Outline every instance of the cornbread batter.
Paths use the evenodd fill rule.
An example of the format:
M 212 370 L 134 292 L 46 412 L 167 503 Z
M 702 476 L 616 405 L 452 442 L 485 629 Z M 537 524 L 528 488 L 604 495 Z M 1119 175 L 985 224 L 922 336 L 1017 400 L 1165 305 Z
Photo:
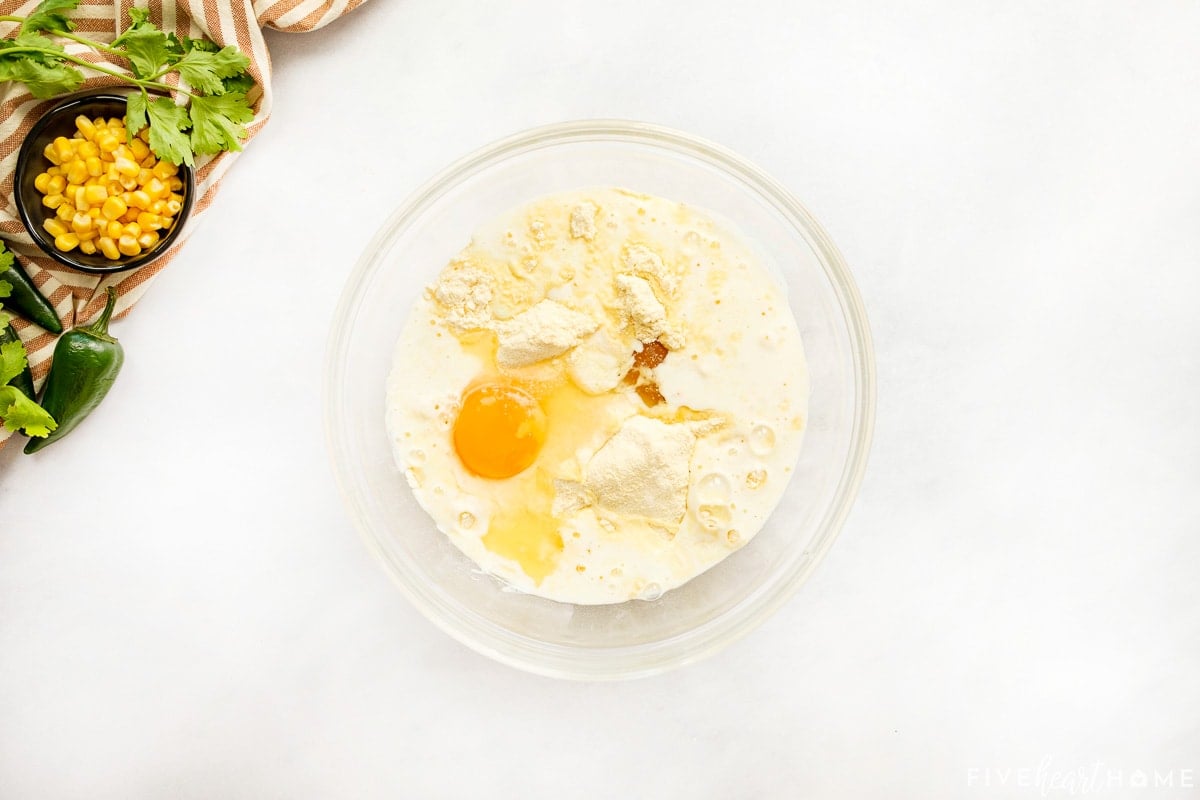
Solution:
M 543 197 L 482 227 L 414 307 L 398 342 L 388 386 L 387 420 L 397 463 L 440 530 L 480 567 L 522 591 L 565 602 L 595 604 L 657 597 L 714 565 L 756 535 L 782 495 L 800 452 L 807 411 L 808 379 L 800 336 L 781 285 L 736 230 L 687 205 L 619 189 L 597 188 Z

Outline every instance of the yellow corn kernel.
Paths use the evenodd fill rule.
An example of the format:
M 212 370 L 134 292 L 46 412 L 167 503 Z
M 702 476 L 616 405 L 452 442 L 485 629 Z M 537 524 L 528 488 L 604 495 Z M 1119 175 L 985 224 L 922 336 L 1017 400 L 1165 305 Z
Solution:
M 92 120 L 83 115 L 78 115 L 75 120 L 76 127 L 81 135 L 86 139 L 92 139 L 96 133 L 96 128 Z
M 147 182 L 143 188 L 153 200 L 160 199 L 167 199 L 169 191 L 164 183 L 156 177 Z
M 179 192 L 183 189 L 184 183 L 179 177 L 173 176 L 167 180 L 167 185 L 170 190 L 174 192 Z
M 55 238 L 54 242 L 55 248 L 63 252 L 68 252 L 79 246 L 81 240 L 73 233 L 65 233 Z
M 67 166 L 67 178 L 70 183 L 77 184 L 83 184 L 89 175 L 88 168 L 84 160 L 80 159 L 75 159 Z
M 159 241 L 159 234 L 155 231 L 146 231 L 136 238 L 140 247 L 144 250 L 148 250 L 154 247 Z
M 105 188 L 109 196 L 120 196 L 125 190 L 121 184 L 115 181 L 107 183 Z
M 121 127 L 124 125 L 123 120 L 119 118 L 113 117 L 114 118 L 109 118 L 107 123 L 110 128 Z
M 101 129 L 106 129 L 108 125 L 107 120 L 102 117 L 93 118 L 93 124 L 97 129 L 97 133 Z
M 74 206 L 78 211 L 86 213 L 86 211 L 90 205 L 87 200 L 87 187 L 79 187 L 71 198 Z
M 86 212 L 90 216 L 95 220 L 104 219 L 102 215 L 101 208 L 98 206 L 93 206 L 88 208 Z M 105 224 L 107 221 L 105 218 Z
M 166 201 L 162 200 L 152 200 L 152 201 L 147 210 L 153 213 L 161 215 L 165 213 Z
M 125 191 L 132 191 L 137 189 L 138 185 L 135 177 L 122 175 L 118 181 Z
M 81 232 L 74 232 L 81 242 L 94 240 L 98 237 L 100 232 L 93 228 L 92 230 Z
M 118 248 L 121 253 L 127 256 L 136 256 L 141 252 L 141 248 L 135 237 L 125 235 L 119 238 L 118 243 Z
M 85 165 L 88 175 L 92 177 L 101 177 L 104 173 L 104 165 L 101 159 L 95 156 L 88 156 L 85 161 Z
M 124 142 L 124 138 L 122 136 L 122 143 L 113 153 L 114 159 L 136 160 L 132 158 L 132 153 L 129 148 Z
M 64 222 L 56 218 L 49 218 L 43 221 L 43 229 L 52 236 L 56 238 L 71 231 Z
M 141 226 L 136 222 L 130 222 L 124 226 L 123 231 L 124 234 L 134 237 L 135 239 L 143 233 Z
M 40 192 L 44 194 L 47 193 L 51 177 L 48 173 L 40 173 L 35 179 L 34 184 L 35 188 Z
M 83 188 L 82 184 L 72 183 L 68 183 L 64 188 L 63 192 L 62 192 L 67 199 L 72 200 L 75 198 L 77 191 Z
M 84 141 L 77 146 L 76 150 L 78 155 L 86 159 L 89 158 L 98 157 L 101 152 L 97 145 L 92 141 Z
M 94 219 L 84 211 L 80 211 L 75 213 L 72 218 L 71 223 L 72 230 L 77 234 L 86 232 L 94 229 Z
M 94 239 L 86 239 L 88 240 L 81 239 L 80 246 L 80 251 L 85 254 L 90 255 L 94 255 L 97 251 L 96 243 Z
M 46 192 L 49 194 L 60 194 L 66 189 L 67 181 L 65 177 L 61 175 L 53 175 L 49 180 Z
M 65 223 L 69 223 L 76 212 L 74 208 L 68 203 L 64 203 L 55 210 L 56 217 Z
M 89 206 L 98 206 L 103 204 L 109 197 L 109 192 L 106 186 L 100 185 L 91 185 L 84 187 L 85 200 Z
M 120 140 L 110 132 L 106 130 L 96 135 L 96 143 L 102 153 L 113 153 L 120 145 Z
M 42 198 L 42 203 L 45 208 L 56 209 L 64 203 L 64 196 L 60 193 L 58 194 L 49 194 Z
M 110 196 L 104 202 L 102 208 L 102 212 L 105 217 L 110 220 L 114 220 L 127 212 L 127 207 L 123 201 L 118 197 Z
M 144 160 L 150 155 L 150 151 L 148 145 L 136 137 L 129 146 L 134 161 L 140 162 Z
M 152 202 L 148 194 L 143 190 L 139 189 L 130 193 L 130 197 L 126 202 L 127 205 L 137 208 L 142 211 L 146 211 Z
M 53 140 L 55 152 L 58 157 L 59 163 L 66 162 L 74 156 L 74 145 L 65 137 L 60 136 Z
M 175 176 L 178 172 L 178 166 L 167 161 L 159 161 L 153 168 L 154 175 L 164 181 L 171 177 Z
M 136 162 L 127 158 L 118 155 L 115 161 L 115 165 L 117 172 L 123 176 L 135 178 L 139 177 L 140 167 Z
M 153 168 L 157 162 L 156 158 L 152 153 L 141 160 L 140 165 L 142 168 L 149 169 Z
M 172 199 L 167 201 L 164 207 L 164 214 L 167 216 L 173 217 L 182 211 L 182 202 L 177 200 Z
M 117 220 L 122 223 L 126 224 L 135 222 L 138 214 L 140 213 L 138 209 L 134 208 L 130 208 Z
M 145 231 L 156 231 L 162 229 L 162 221 L 159 215 L 148 212 L 143 212 L 138 215 L 137 220 L 137 224 Z
M 61 163 L 61 159 L 59 158 L 56 150 L 52 142 L 47 144 L 43 151 L 43 156 L 54 164 L 56 165 Z
M 46 170 L 46 174 L 50 175 L 52 177 L 62 175 L 62 169 L 58 166 L 52 166 Z
M 121 254 L 115 240 L 109 237 L 100 237 L 97 241 L 97 246 L 103 255 L 110 260 L 119 260 Z
M 119 220 L 107 221 L 104 230 L 108 237 L 115 239 L 119 238 L 123 231 L 123 225 Z
M 137 138 L 148 144 L 150 136 L 148 127 L 147 127 L 138 132 Z

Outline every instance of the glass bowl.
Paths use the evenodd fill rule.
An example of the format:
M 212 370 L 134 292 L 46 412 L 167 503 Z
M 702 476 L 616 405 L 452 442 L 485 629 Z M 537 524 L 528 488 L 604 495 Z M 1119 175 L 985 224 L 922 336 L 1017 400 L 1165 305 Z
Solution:
M 847 516 L 865 468 L 874 415 L 874 365 L 868 325 L 860 297 L 841 255 L 811 215 L 778 183 L 730 151 L 694 137 L 647 124 L 617 121 L 580 121 L 534 129 L 493 144 L 451 166 L 411 196 L 380 229 L 354 269 L 337 308 L 328 347 L 325 380 L 325 431 L 341 493 L 359 531 L 404 593 L 431 620 L 459 641 L 503 663 L 544 675 L 580 679 L 626 678 L 656 673 L 708 656 L 758 625 L 796 591 L 829 548 Z M 806 439 L 790 485 L 765 527 L 748 544 L 702 575 L 653 601 L 639 600 L 604 606 L 574 606 L 515 592 L 479 569 L 441 533 L 417 502 L 395 462 L 385 424 L 385 385 L 396 340 L 415 301 L 479 225 L 516 206 L 546 194 L 599 185 L 618 186 L 690 204 L 732 221 L 765 252 L 785 286 L 804 341 L 812 385 Z

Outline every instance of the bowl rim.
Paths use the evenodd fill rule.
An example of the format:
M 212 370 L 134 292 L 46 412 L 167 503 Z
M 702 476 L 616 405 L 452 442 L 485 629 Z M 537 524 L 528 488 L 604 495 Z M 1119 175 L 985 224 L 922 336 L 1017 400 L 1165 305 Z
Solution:
M 68 96 L 47 109 L 34 124 L 22 141 L 14 171 L 13 195 L 18 214 L 31 239 L 46 256 L 69 268 L 86 274 L 105 275 L 124 272 L 149 265 L 164 256 L 180 236 L 190 217 L 195 197 L 195 170 L 183 162 L 178 165 L 179 173 L 184 183 L 183 205 L 171 229 L 145 257 L 138 257 L 131 262 L 119 262 L 111 267 L 99 267 L 81 262 L 68 253 L 59 252 L 40 225 L 36 224 L 22 192 L 22 177 L 41 153 L 35 153 L 33 143 L 45 129 L 60 121 L 69 110 L 82 107 L 95 102 L 124 103 L 128 96 L 108 88 L 101 90 Z
M 752 163 L 723 146 L 687 133 L 650 123 L 618 119 L 583 119 L 533 127 L 494 141 L 453 162 L 411 193 L 378 229 L 363 249 L 345 284 L 335 310 L 326 348 L 324 371 L 323 424 L 334 475 L 342 500 L 367 548 L 378 558 L 395 584 L 421 614 L 453 638 L 477 652 L 515 668 L 550 677 L 584 680 L 621 680 L 658 674 L 708 657 L 758 627 L 793 596 L 829 550 L 845 523 L 865 472 L 873 434 L 876 402 L 876 378 L 871 333 L 860 293 L 838 248 L 809 211 L 780 183 Z M 364 493 L 349 482 L 340 464 L 349 460 L 348 443 L 339 439 L 334 427 L 344 416 L 345 357 L 354 320 L 351 312 L 361 296 L 376 254 L 387 240 L 405 230 L 445 193 L 486 166 L 513 155 L 568 142 L 630 141 L 681 152 L 717 167 L 761 193 L 812 246 L 841 306 L 850 340 L 857 394 L 848 455 L 830 505 L 817 526 L 817 545 L 779 576 L 770 595 L 760 588 L 715 619 L 657 642 L 610 648 L 585 648 L 554 644 L 516 634 L 450 604 L 433 588 L 410 580 L 374 534 L 364 512 Z M 628 663 L 635 651 L 642 656 L 636 666 Z

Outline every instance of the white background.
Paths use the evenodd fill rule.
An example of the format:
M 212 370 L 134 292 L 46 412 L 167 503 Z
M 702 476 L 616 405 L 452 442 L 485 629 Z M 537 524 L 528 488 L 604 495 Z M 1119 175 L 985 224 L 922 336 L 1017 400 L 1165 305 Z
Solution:
M 757 797 L 1040 797 L 1035 770 L 1050 778 L 1099 765 L 1107 796 L 1180 797 L 1199 794 L 1200 740 L 1200 6 L 1193 2 L 731 2 L 376 0 L 322 32 L 269 37 L 276 71 L 274 119 L 232 172 L 205 223 L 132 317 L 114 327 L 129 357 L 110 399 L 68 440 L 34 457 L 0 452 L 0 799 L 34 798 Z M 862 494 L 839 541 L 809 583 L 767 624 L 716 657 L 681 671 L 629 684 L 575 684 L 529 676 L 490 662 L 449 639 L 412 610 L 358 540 L 334 490 L 321 430 L 321 360 L 342 281 L 376 228 L 409 191 L 463 153 L 532 125 L 595 116 L 647 119 L 712 139 L 749 157 L 792 189 L 838 241 L 859 281 L 874 327 L 880 383 L 876 441 Z M 1137 770 L 1172 774 L 1176 787 L 1137 790 Z

